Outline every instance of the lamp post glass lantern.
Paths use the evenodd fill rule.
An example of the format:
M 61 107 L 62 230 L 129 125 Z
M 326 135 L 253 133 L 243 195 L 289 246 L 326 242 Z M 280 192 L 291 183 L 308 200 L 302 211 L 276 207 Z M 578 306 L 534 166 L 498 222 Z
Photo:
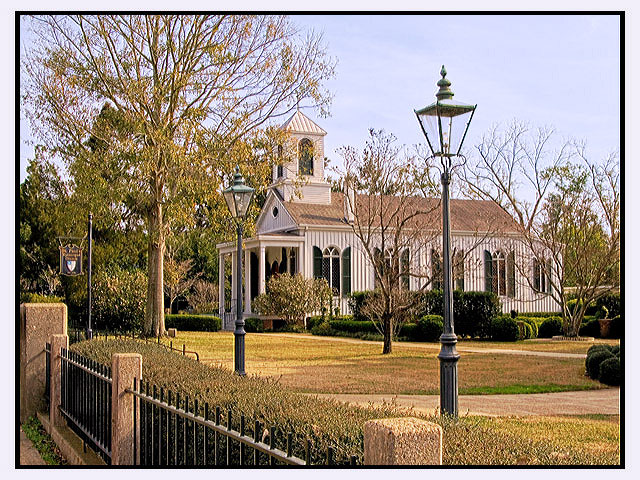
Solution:
M 236 219 L 237 233 L 236 276 L 236 317 L 234 335 L 234 372 L 242 376 L 246 375 L 244 358 L 245 356 L 245 339 L 244 320 L 242 314 L 242 222 L 246 214 L 255 190 L 244 183 L 244 179 L 240 173 L 238 166 L 234 175 L 233 185 L 223 191 L 223 195 L 232 216 Z
M 439 89 L 436 95 L 436 101 L 428 106 L 419 110 L 414 110 L 431 151 L 432 157 L 439 157 L 441 166 L 443 237 L 443 290 L 444 320 L 443 333 L 440 337 L 441 349 L 438 357 L 440 361 L 440 404 L 441 412 L 453 416 L 458 416 L 458 380 L 457 363 L 460 357 L 456 349 L 457 338 L 454 332 L 450 219 L 450 203 L 449 186 L 451 181 L 452 159 L 459 156 L 476 106 L 457 102 L 452 99 L 454 95 L 450 88 L 451 83 L 446 77 L 447 72 L 443 65 L 440 73 L 442 77 L 437 83 Z

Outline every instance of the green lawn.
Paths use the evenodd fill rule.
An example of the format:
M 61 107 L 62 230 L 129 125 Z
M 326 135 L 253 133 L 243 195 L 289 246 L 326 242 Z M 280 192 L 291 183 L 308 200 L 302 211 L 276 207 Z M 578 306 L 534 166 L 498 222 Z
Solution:
M 437 394 L 439 387 L 439 364 L 436 357 L 440 344 L 394 343 L 392 355 L 381 355 L 381 342 L 367 342 L 294 334 L 251 334 L 246 335 L 246 373 L 275 379 L 281 384 L 297 392 L 314 393 L 358 393 Z M 585 353 L 591 342 L 521 342 L 509 343 L 462 341 L 459 368 L 459 392 L 463 394 L 536 393 L 604 388 L 603 385 L 584 376 L 584 360 L 580 358 L 560 358 L 464 352 L 464 348 L 482 349 L 497 348 L 574 353 Z M 204 363 L 222 366 L 233 370 L 233 334 L 229 332 L 180 332 L 173 345 L 181 346 L 184 342 L 189 350 L 196 350 Z

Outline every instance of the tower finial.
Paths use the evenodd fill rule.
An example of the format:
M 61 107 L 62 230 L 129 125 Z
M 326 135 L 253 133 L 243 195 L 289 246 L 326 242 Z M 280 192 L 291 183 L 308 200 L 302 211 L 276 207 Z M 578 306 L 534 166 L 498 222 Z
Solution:
M 450 89 L 451 83 L 446 77 L 447 72 L 443 64 L 440 73 L 442 77 L 437 83 L 437 86 L 440 88 L 436 94 L 437 100 L 444 100 L 451 99 L 454 95 L 453 91 Z

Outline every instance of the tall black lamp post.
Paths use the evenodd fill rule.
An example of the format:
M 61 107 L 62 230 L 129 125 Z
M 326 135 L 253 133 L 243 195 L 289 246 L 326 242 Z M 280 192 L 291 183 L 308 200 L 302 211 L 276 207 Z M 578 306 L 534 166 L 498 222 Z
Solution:
M 439 89 L 434 103 L 420 110 L 414 110 L 433 156 L 439 158 L 441 166 L 443 235 L 443 278 L 444 332 L 440 337 L 441 349 L 438 357 L 440 361 L 440 404 L 441 412 L 454 416 L 458 416 L 458 384 L 457 363 L 460 356 L 456 349 L 457 338 L 454 332 L 453 310 L 450 219 L 449 188 L 454 158 L 461 157 L 460 151 L 477 105 L 462 104 L 452 100 L 454 93 L 450 90 L 451 83 L 446 77 L 446 71 L 443 65 L 440 73 L 442 77 L 437 83 Z
M 237 303 L 236 306 L 236 318 L 234 334 L 234 372 L 241 376 L 246 375 L 245 368 L 245 337 L 244 322 L 242 314 L 242 224 L 252 198 L 254 193 L 254 189 L 245 185 L 244 179 L 240 173 L 239 167 L 236 167 L 236 171 L 234 176 L 233 185 L 223 191 L 224 197 L 232 216 L 236 220 L 237 232 L 236 286 Z

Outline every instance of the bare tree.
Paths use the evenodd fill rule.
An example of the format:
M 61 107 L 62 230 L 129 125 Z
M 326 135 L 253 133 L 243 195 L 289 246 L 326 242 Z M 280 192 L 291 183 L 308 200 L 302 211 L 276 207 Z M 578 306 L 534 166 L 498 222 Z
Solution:
M 437 199 L 425 198 L 425 194 L 432 196 L 437 192 L 429 174 L 430 167 L 420 168 L 417 163 L 420 159 L 416 156 L 408 155 L 407 150 L 395 145 L 395 137 L 380 131 L 370 130 L 368 140 L 361 154 L 351 147 L 341 147 L 340 153 L 344 160 L 345 171 L 343 177 L 345 208 L 349 222 L 358 241 L 355 248 L 361 249 L 364 256 L 373 267 L 375 278 L 375 293 L 371 295 L 363 312 L 375 321 L 380 332 L 383 336 L 383 354 L 392 353 L 392 337 L 397 333 L 415 305 L 417 296 L 409 293 L 410 282 L 412 278 L 419 283 L 419 291 L 431 284 L 431 270 L 421 261 L 440 231 L 438 224 L 440 203 Z
M 599 164 L 590 161 L 586 155 L 584 144 L 564 140 L 558 148 L 553 149 L 554 131 L 548 128 L 542 128 L 532 131 L 526 124 L 515 121 L 504 130 L 494 127 L 485 135 L 477 148 L 477 157 L 461 174 L 469 194 L 475 197 L 493 201 L 516 220 L 520 234 L 515 242 L 521 242 L 526 253 L 516 264 L 530 287 L 542 294 L 550 295 L 562 308 L 564 335 L 576 336 L 588 305 L 593 301 L 619 287 L 620 243 L 620 203 L 619 166 L 616 152 Z M 576 309 L 568 309 L 567 287 L 575 287 L 575 297 L 579 301 Z
M 322 82 L 333 75 L 333 61 L 327 57 L 320 36 L 311 33 L 304 36 L 283 16 L 200 15 L 79 15 L 32 17 L 34 45 L 22 58 L 22 104 L 33 131 L 45 149 L 66 162 L 77 187 L 84 183 L 89 194 L 101 186 L 110 196 L 109 202 L 122 203 L 142 220 L 148 233 L 148 285 L 144 331 L 155 336 L 164 333 L 163 284 L 165 244 L 173 223 L 194 215 L 194 205 L 201 203 L 215 204 L 222 182 L 231 169 L 228 163 L 243 158 L 261 143 L 260 132 L 266 133 L 268 120 L 288 113 L 303 99 L 324 111 L 331 99 Z

